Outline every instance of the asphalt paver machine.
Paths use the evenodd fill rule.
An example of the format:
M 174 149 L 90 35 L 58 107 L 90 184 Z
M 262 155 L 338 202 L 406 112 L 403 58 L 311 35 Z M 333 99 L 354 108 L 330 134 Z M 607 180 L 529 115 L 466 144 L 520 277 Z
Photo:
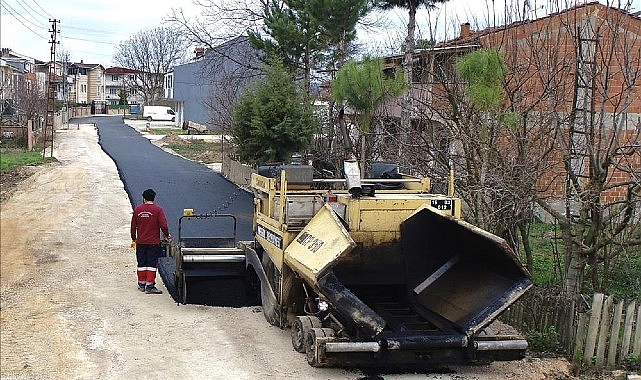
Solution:
M 505 240 L 461 220 L 461 200 L 451 196 L 431 193 L 429 179 L 400 174 L 396 166 L 387 164 L 374 178 L 362 179 L 356 161 L 346 161 L 344 180 L 313 179 L 313 167 L 305 165 L 286 165 L 261 168 L 251 179 L 255 210 L 253 223 L 254 241 L 226 242 L 224 249 L 215 250 L 202 246 L 190 250 L 191 243 L 184 241 L 171 250 L 176 267 L 173 276 L 182 287 L 190 282 L 178 279 L 189 269 L 214 278 L 235 277 L 258 287 L 264 315 L 268 322 L 282 328 L 291 327 L 293 349 L 305 354 L 311 366 L 423 367 L 436 365 L 521 359 L 528 343 L 519 335 L 494 333 L 490 327 L 497 317 L 533 285 L 529 275 Z M 216 293 L 246 293 L 245 287 L 216 286 Z M 183 302 L 190 290 L 177 290 Z M 203 250 L 213 253 L 203 258 Z M 234 270 L 225 273 L 226 264 Z

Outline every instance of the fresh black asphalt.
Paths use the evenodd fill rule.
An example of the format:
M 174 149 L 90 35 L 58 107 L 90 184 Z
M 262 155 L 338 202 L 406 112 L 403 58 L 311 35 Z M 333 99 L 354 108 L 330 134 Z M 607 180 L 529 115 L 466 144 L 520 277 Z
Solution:
M 202 164 L 171 154 L 156 146 L 134 129 L 124 123 L 122 116 L 100 116 L 73 120 L 69 123 L 96 123 L 101 147 L 114 161 L 133 208 L 142 201 L 142 192 L 148 188 L 153 188 L 157 194 L 155 203 L 164 208 L 171 233 L 175 240 L 178 236 L 178 222 L 185 208 L 193 209 L 198 214 L 233 214 L 237 219 L 237 240 L 253 240 L 252 229 L 253 198 L 251 194 L 239 188 L 221 175 Z M 181 231 L 182 237 L 229 236 L 233 234 L 229 217 L 214 224 L 212 218 L 202 219 L 189 218 L 183 221 Z

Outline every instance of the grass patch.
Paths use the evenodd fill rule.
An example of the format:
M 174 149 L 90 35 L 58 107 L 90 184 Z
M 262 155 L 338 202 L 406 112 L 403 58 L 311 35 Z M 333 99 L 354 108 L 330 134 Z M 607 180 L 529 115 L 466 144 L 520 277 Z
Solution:
M 562 242 L 557 238 L 560 238 L 559 231 L 555 232 L 555 225 L 548 223 L 532 223 L 529 227 L 530 242 L 533 254 L 533 271 L 532 275 L 533 281 L 536 285 L 545 287 L 561 285 L 561 275 L 558 270 L 560 266 L 556 252 L 562 250 Z M 521 251 L 521 260 L 525 264 L 525 254 Z
M 639 275 L 641 272 L 641 247 L 633 247 L 626 252 L 618 254 L 614 261 L 608 277 L 608 289 L 610 293 L 626 299 L 641 299 L 641 279 Z
M 563 251 L 563 244 L 559 230 L 555 231 L 555 225 L 547 223 L 532 223 L 529 232 L 533 255 L 533 262 L 532 279 L 535 285 L 545 287 L 556 287 L 562 285 Z M 606 286 L 609 294 L 626 299 L 641 298 L 641 280 L 638 275 L 641 271 L 641 247 L 632 247 L 626 252 L 619 253 L 611 259 Z M 591 291 L 587 275 L 588 268 L 586 268 L 585 286 L 587 291 Z M 604 276 L 602 264 L 600 265 L 598 274 L 601 280 Z M 525 264 L 525 254 L 521 252 L 521 260 Z
M 151 131 L 149 133 L 153 135 L 166 135 L 170 134 L 181 135 L 187 135 L 189 131 L 181 129 L 160 128 L 157 129 L 152 127 Z
M 51 161 L 51 158 L 43 158 L 41 152 L 35 151 L 28 151 L 10 148 L 4 148 L 0 150 L 0 171 L 4 173 L 14 170 L 21 166 L 40 164 Z
M 221 162 L 222 158 L 222 150 L 220 141 L 204 140 L 194 139 L 183 143 L 173 144 L 175 143 L 170 143 L 164 146 L 185 157 L 195 161 L 205 162 L 206 163 Z M 229 147 L 225 147 L 225 149 L 229 149 Z

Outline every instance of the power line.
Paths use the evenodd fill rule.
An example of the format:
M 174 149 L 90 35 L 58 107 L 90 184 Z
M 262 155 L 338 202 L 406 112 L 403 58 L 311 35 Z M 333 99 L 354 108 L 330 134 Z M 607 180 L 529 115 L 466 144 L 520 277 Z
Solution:
M 112 57 L 112 54 L 100 53 L 90 51 L 86 51 L 74 49 L 73 52 L 74 53 L 82 53 L 94 55 L 108 57 Z
M 12 14 L 16 19 L 18 15 L 23 21 L 24 21 L 36 28 L 45 29 L 48 27 L 36 20 L 39 24 L 39 25 L 35 23 L 27 18 L 22 13 L 15 9 L 10 5 L 5 2 L 4 3 L 5 8 L 7 11 L 11 10 Z M 18 5 L 20 5 L 24 10 L 24 8 L 19 2 Z M 29 12 L 25 9 L 26 13 L 29 14 Z
M 24 9 L 29 16 L 38 23 L 38 26 L 41 27 L 46 28 L 47 26 L 40 22 L 34 15 L 34 13 L 46 19 L 47 17 L 43 16 L 38 12 L 33 9 L 29 4 L 20 0 L 15 0 L 18 5 L 23 9 Z M 26 8 L 28 7 L 29 9 Z
M 36 0 L 31 0 L 49 17 L 50 18 L 54 18 L 53 16 L 43 9 L 40 5 Z
M 5 10 L 8 13 L 17 21 L 30 31 L 40 38 L 47 40 L 47 37 L 42 36 L 32 29 L 27 25 L 19 18 L 15 15 L 17 14 L 20 15 L 14 9 L 4 2 L 0 3 L 0 4 Z M 24 21 L 26 21 L 30 23 L 29 20 L 24 19 Z M 35 24 L 36 28 L 41 28 L 36 25 Z M 15 12 L 16 14 L 13 13 Z
M 103 34 L 118 35 L 123 36 L 123 37 L 127 35 L 114 33 L 110 31 L 101 30 L 85 28 L 67 26 L 64 28 L 68 29 L 77 30 L 85 32 L 96 33 Z
M 99 41 L 87 39 L 75 37 L 61 36 L 61 38 L 65 39 L 82 41 L 96 43 L 105 44 L 114 46 L 115 44 L 116 43 L 110 42 Z

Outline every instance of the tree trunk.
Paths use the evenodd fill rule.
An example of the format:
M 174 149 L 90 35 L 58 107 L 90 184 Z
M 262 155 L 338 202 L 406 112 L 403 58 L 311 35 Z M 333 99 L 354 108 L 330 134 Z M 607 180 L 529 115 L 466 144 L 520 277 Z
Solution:
M 571 248 L 566 248 L 567 252 L 566 257 L 565 273 L 566 273 L 563 283 L 564 292 L 569 296 L 574 298 L 579 295 L 582 289 L 583 275 L 586 264 L 585 258 L 581 253 L 581 249 L 573 242 L 566 242 L 566 246 Z
M 404 166 L 406 171 L 410 162 L 406 153 L 406 145 L 410 144 L 411 138 L 412 97 L 411 87 L 413 75 L 413 58 L 416 11 L 416 6 L 409 2 L 409 17 L 407 29 L 408 29 L 405 44 L 404 56 L 402 65 L 404 72 L 405 81 L 408 85 L 408 90 L 404 93 L 401 106 L 400 125 L 398 155 L 401 166 Z
M 526 224 L 521 222 L 522 223 L 518 223 L 518 228 L 521 235 L 521 238 L 526 258 L 526 267 L 529 272 L 533 274 L 533 268 L 534 264 L 533 259 L 533 255 L 528 234 Z

